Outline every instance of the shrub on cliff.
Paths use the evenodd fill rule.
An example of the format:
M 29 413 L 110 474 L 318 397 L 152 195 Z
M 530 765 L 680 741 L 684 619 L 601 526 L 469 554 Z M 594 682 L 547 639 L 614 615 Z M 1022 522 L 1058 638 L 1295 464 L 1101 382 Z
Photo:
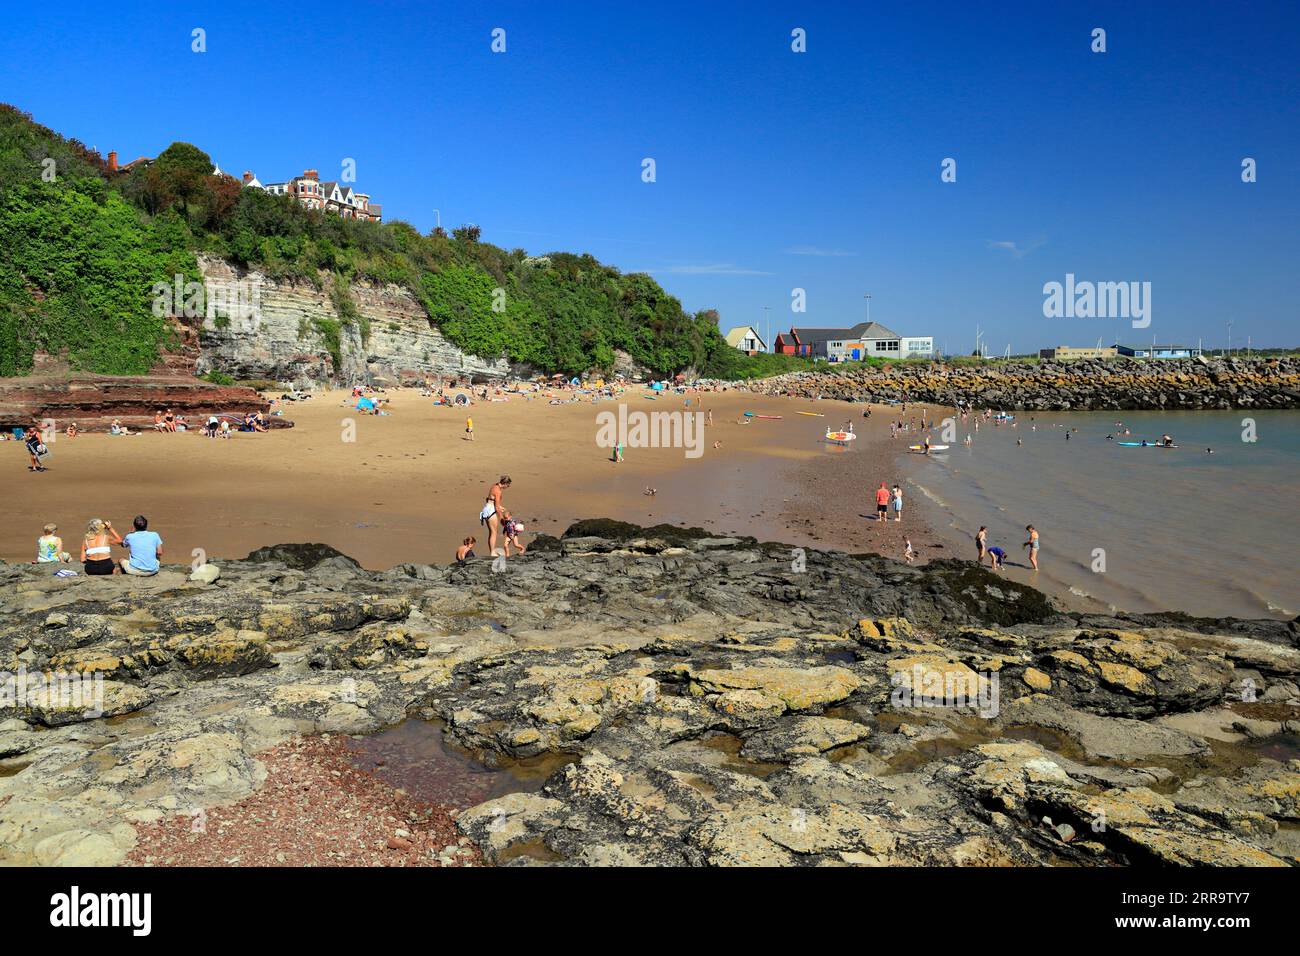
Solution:
M 174 219 L 147 226 L 117 192 L 95 179 L 72 182 L 30 182 L 8 188 L 0 199 L 0 376 L 23 374 L 30 370 L 35 349 L 57 353 L 65 350 L 73 367 L 107 374 L 142 374 L 153 366 L 170 333 L 167 320 L 152 313 L 152 285 L 180 274 L 188 281 L 198 278 L 197 264 L 184 243 L 186 232 Z

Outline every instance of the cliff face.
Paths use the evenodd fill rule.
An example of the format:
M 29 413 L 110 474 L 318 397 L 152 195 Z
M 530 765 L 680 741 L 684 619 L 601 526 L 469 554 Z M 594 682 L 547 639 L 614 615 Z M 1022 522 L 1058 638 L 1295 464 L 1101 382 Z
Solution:
M 199 266 L 208 284 L 240 282 L 258 290 L 257 318 L 205 319 L 200 326 L 199 374 L 215 369 L 244 380 L 265 379 L 307 385 L 333 379 L 346 382 L 379 378 L 420 381 L 426 374 L 505 377 L 516 371 L 506 360 L 490 360 L 465 354 L 433 326 L 421 306 L 407 290 L 391 285 L 353 284 L 349 291 L 361 319 L 348 324 L 340 317 L 331 294 L 332 278 L 324 273 L 320 289 L 310 282 L 277 281 L 259 272 L 242 270 L 219 258 L 199 256 Z M 334 328 L 338 330 L 337 346 L 330 340 Z
M 1046 410 L 1288 408 L 1300 406 L 1300 360 L 1291 357 L 1281 359 L 1131 360 L 1123 359 L 956 365 L 937 363 L 902 363 L 882 368 L 860 367 L 795 373 L 764 380 L 751 387 L 762 393 L 868 401 L 926 402 L 952 406 L 959 402 L 984 407 Z

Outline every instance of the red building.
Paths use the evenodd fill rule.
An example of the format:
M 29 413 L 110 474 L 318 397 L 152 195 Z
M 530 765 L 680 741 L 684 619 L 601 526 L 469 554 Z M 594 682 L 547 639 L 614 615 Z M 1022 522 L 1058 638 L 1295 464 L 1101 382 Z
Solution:
M 801 352 L 802 345 L 796 332 L 792 329 L 789 333 L 779 333 L 775 339 L 774 352 L 778 354 L 794 355 L 801 354 L 806 354 Z

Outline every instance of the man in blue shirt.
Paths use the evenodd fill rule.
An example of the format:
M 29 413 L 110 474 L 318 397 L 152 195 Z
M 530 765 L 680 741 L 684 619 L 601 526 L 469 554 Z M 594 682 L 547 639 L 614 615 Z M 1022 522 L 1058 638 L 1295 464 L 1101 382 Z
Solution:
M 142 576 L 151 576 L 158 572 L 163 551 L 162 540 L 158 534 L 147 530 L 149 524 L 143 515 L 137 515 L 133 520 L 134 531 L 125 536 L 121 544 L 130 550 L 129 558 L 122 559 L 120 563 L 123 573 Z

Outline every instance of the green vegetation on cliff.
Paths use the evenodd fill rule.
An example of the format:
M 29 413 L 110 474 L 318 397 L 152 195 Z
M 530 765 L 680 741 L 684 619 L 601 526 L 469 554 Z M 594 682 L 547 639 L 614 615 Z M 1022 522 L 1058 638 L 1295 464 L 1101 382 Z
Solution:
M 687 312 L 647 274 L 625 274 L 586 255 L 556 253 L 536 258 L 479 241 L 477 226 L 423 235 L 405 222 L 369 223 L 308 210 L 289 198 L 243 187 L 229 176 L 212 176 L 209 156 L 191 144 L 175 143 L 148 165 L 116 174 L 84 146 L 36 124 L 13 107 L 0 105 L 0 376 L 28 371 L 34 350 L 65 351 L 76 367 L 117 374 L 144 372 L 167 342 L 167 322 L 151 312 L 153 283 L 198 278 L 195 251 L 219 255 L 277 278 L 331 284 L 330 294 L 342 327 L 357 326 L 364 341 L 370 332 L 349 291 L 353 281 L 392 283 L 411 291 L 444 334 L 464 351 L 570 374 L 614 366 L 618 350 L 659 375 L 693 368 L 710 377 L 743 378 L 806 367 L 805 361 L 775 356 L 750 358 L 727 346 L 718 329 L 716 311 Z M 320 330 L 335 353 L 340 329 Z

